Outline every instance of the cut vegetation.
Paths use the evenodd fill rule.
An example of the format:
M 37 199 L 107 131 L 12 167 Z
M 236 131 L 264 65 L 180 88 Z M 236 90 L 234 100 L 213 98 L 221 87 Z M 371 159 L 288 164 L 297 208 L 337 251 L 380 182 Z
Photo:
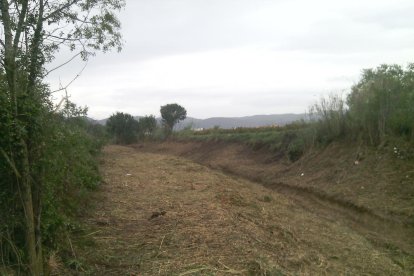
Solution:
M 400 238 L 391 235 L 382 237 L 390 241 L 388 245 L 373 240 L 364 222 L 350 219 L 344 209 L 334 209 L 329 202 L 304 201 L 300 204 L 300 198 L 292 194 L 270 189 L 260 184 L 201 165 L 187 159 L 164 154 L 168 152 L 178 154 L 186 152 L 188 156 L 200 160 L 202 155 L 207 156 L 206 161 L 218 156 L 214 150 L 210 155 L 196 148 L 196 144 L 154 144 L 136 148 L 111 146 L 105 148 L 102 166 L 105 182 L 94 198 L 95 205 L 83 219 L 90 230 L 79 235 L 84 237 L 78 240 L 74 250 L 83 258 L 78 271 L 85 274 L 106 275 L 256 275 L 332 274 L 411 275 L 413 271 L 412 240 L 407 240 L 406 248 L 399 248 L 400 243 L 409 232 L 401 227 Z M 230 164 L 238 149 L 230 146 L 227 152 L 230 158 L 226 159 Z M 78 243 L 86 239 L 94 241 L 89 247 Z M 354 215 L 359 213 L 351 208 L 347 213 Z M 373 220 L 368 214 L 366 223 Z M 380 235 L 385 235 L 386 231 L 379 230 Z M 243 168 L 244 161 L 239 163 Z

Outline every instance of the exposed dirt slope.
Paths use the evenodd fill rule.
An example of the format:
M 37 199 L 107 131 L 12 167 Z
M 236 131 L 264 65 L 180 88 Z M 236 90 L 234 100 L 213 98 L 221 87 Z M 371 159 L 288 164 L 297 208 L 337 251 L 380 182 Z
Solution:
M 336 221 L 326 209 L 316 204 L 302 206 L 293 198 L 259 184 L 206 167 L 186 159 L 160 153 L 151 153 L 121 146 L 110 146 L 105 149 L 102 166 L 105 182 L 95 197 L 96 205 L 83 220 L 92 229 L 88 237 L 94 240 L 93 245 L 82 250 L 91 268 L 89 273 L 99 275 L 227 275 L 234 274 L 249 275 L 340 275 L 410 275 L 413 271 L 407 254 L 396 255 L 394 251 L 375 245 L 362 234 L 341 221 Z

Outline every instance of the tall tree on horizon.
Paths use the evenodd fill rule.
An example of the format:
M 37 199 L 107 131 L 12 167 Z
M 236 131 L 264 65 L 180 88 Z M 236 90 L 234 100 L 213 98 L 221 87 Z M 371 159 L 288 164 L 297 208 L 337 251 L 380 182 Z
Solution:
M 168 105 L 161 106 L 160 111 L 162 118 L 163 125 L 165 126 L 167 133 L 167 135 L 171 134 L 172 131 L 175 125 L 180 121 L 184 120 L 187 116 L 187 112 L 184 107 L 181 106 L 175 103 L 173 104 L 166 104 Z

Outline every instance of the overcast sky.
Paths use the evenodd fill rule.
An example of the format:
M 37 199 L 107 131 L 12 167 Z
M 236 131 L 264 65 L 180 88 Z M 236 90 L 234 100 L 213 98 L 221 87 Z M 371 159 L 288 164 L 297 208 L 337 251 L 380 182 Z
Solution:
M 414 53 L 414 0 L 312 0 L 127 0 L 126 8 L 120 14 L 125 45 L 121 53 L 99 54 L 90 60 L 82 74 L 68 89 L 72 102 L 89 107 L 89 116 L 98 119 L 104 118 L 117 111 L 127 112 L 133 115 L 159 115 L 159 106 L 169 103 L 179 103 L 187 109 L 188 116 L 202 118 L 217 116 L 241 116 L 261 114 L 301 113 L 322 95 L 330 93 L 346 93 L 352 84 L 357 82 L 362 69 L 375 67 L 383 63 L 397 63 L 404 66 L 413 61 Z M 53 73 L 49 78 L 52 88 L 56 88 L 59 81 L 65 86 L 84 66 L 81 62 L 74 62 L 61 70 Z M 55 94 L 57 99 L 62 96 Z

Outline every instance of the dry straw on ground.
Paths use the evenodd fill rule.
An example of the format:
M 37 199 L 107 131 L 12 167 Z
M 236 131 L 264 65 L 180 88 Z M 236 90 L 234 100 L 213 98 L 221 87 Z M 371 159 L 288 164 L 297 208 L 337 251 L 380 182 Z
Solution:
M 105 149 L 102 170 L 105 182 L 93 200 L 97 203 L 84 220 L 91 230 L 88 237 L 94 240 L 94 245 L 83 249 L 92 274 L 99 275 L 324 275 L 355 274 L 398 275 L 411 273 L 401 265 L 396 264 L 387 251 L 382 250 L 371 243 L 364 237 L 347 226 L 298 205 L 288 197 L 252 182 L 218 172 L 188 160 L 168 155 L 140 152 L 129 147 L 110 146 Z

